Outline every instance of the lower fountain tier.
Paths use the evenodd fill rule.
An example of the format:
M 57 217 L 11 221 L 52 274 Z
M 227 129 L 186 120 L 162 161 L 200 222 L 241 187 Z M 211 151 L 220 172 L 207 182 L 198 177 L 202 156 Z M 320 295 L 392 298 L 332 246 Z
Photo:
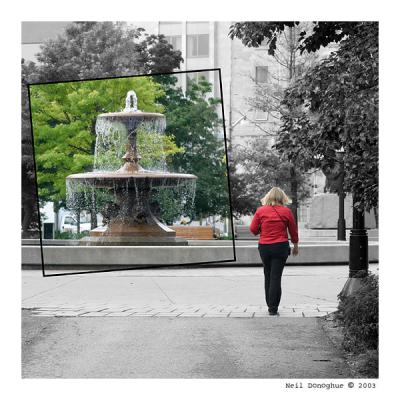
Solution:
M 75 174 L 67 176 L 67 181 L 79 183 L 99 188 L 113 188 L 116 186 L 127 187 L 125 186 L 153 187 L 175 187 L 182 183 L 197 180 L 197 176 L 190 174 L 149 171 L 142 170 L 137 172 L 130 173 L 114 172 L 91 172 Z
M 106 225 L 90 231 L 90 237 L 81 239 L 81 245 L 107 246 L 142 245 L 187 245 L 187 241 L 181 238 L 176 238 L 176 233 L 158 220 L 150 210 L 149 201 L 152 189 L 162 187 L 177 187 L 188 182 L 193 182 L 197 179 L 196 175 L 162 172 L 142 171 L 125 173 L 120 171 L 112 172 L 93 172 L 71 175 L 67 177 L 67 182 L 93 188 L 105 189 L 114 194 L 113 201 L 107 204 L 102 211 Z

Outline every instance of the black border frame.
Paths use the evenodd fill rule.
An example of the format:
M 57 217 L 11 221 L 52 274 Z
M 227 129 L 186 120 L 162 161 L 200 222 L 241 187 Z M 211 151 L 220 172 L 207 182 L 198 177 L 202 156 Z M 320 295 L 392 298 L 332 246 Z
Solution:
M 40 82 L 27 84 L 28 92 L 30 121 L 31 127 L 32 149 L 33 162 L 35 174 L 36 196 L 36 200 L 39 224 L 39 235 L 42 270 L 42 276 L 45 277 L 71 275 L 77 275 L 97 273 L 123 271 L 150 268 L 165 268 L 172 267 L 197 266 L 233 262 L 237 262 L 233 217 L 233 211 L 231 189 L 229 165 L 229 159 L 226 132 L 224 105 L 222 79 L 221 68 L 212 68 L 208 69 L 202 69 L 168 72 L 144 74 L 98 78 L 60 81 Z M 167 75 L 184 74 L 196 72 L 203 72 L 205 71 L 218 71 L 220 98 L 222 110 L 222 123 L 224 135 L 224 141 L 228 187 L 230 215 L 230 221 L 232 236 L 233 259 L 202 262 L 165 265 L 153 264 L 138 265 L 134 267 L 129 267 L 125 268 L 122 264 L 123 268 L 89 271 L 70 272 L 54 274 L 46 274 L 43 249 L 42 233 L 42 229 L 37 179 L 37 174 L 35 150 L 33 129 L 31 103 L 31 93 L 30 86 L 49 84 L 78 82 L 104 80 L 137 77 Z

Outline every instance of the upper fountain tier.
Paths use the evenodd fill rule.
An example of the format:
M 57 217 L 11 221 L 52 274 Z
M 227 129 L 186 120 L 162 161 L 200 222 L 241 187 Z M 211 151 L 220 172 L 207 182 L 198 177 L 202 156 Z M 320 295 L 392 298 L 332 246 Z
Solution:
M 125 126 L 127 135 L 126 154 L 121 158 L 124 162 L 121 168 L 115 171 L 96 171 L 69 175 L 66 181 L 88 183 L 96 187 L 109 187 L 117 182 L 121 183 L 125 182 L 128 183 L 151 181 L 151 187 L 162 186 L 175 186 L 184 181 L 192 181 L 197 179 L 196 175 L 161 171 L 145 170 L 140 165 L 140 161 L 141 157 L 138 152 L 137 145 L 137 130 L 139 126 L 144 126 L 149 123 L 158 132 L 164 131 L 165 127 L 165 117 L 162 113 L 144 112 L 137 109 L 137 98 L 134 91 L 129 91 L 126 98 L 126 105 L 123 111 L 100 114 L 97 118 L 98 122 L 104 120 L 112 122 L 121 123 Z

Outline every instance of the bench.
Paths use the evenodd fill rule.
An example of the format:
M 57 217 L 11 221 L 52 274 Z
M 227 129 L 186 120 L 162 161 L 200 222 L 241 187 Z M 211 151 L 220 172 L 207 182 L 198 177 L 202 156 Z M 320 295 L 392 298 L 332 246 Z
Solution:
M 215 229 L 215 234 L 212 227 L 213 226 L 192 226 L 178 225 L 174 225 L 170 227 L 176 232 L 176 236 L 188 239 L 199 240 L 210 240 L 214 239 L 219 236 L 220 233 L 218 229 Z

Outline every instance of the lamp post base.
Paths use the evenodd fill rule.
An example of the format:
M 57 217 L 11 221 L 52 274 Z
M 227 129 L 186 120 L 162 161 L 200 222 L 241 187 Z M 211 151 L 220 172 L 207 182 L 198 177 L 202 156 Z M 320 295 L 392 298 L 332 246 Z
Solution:
M 359 289 L 362 283 L 362 279 L 368 275 L 368 236 L 365 227 L 365 222 L 364 213 L 353 206 L 353 227 L 350 232 L 349 245 L 349 277 L 340 294 L 345 297 L 352 294 Z M 353 196 L 353 203 L 355 199 L 355 196 Z
M 339 295 L 341 297 L 347 297 L 354 294 L 355 292 L 359 290 L 362 285 L 362 279 L 364 278 L 353 277 L 349 277 L 346 282 L 342 290 Z

